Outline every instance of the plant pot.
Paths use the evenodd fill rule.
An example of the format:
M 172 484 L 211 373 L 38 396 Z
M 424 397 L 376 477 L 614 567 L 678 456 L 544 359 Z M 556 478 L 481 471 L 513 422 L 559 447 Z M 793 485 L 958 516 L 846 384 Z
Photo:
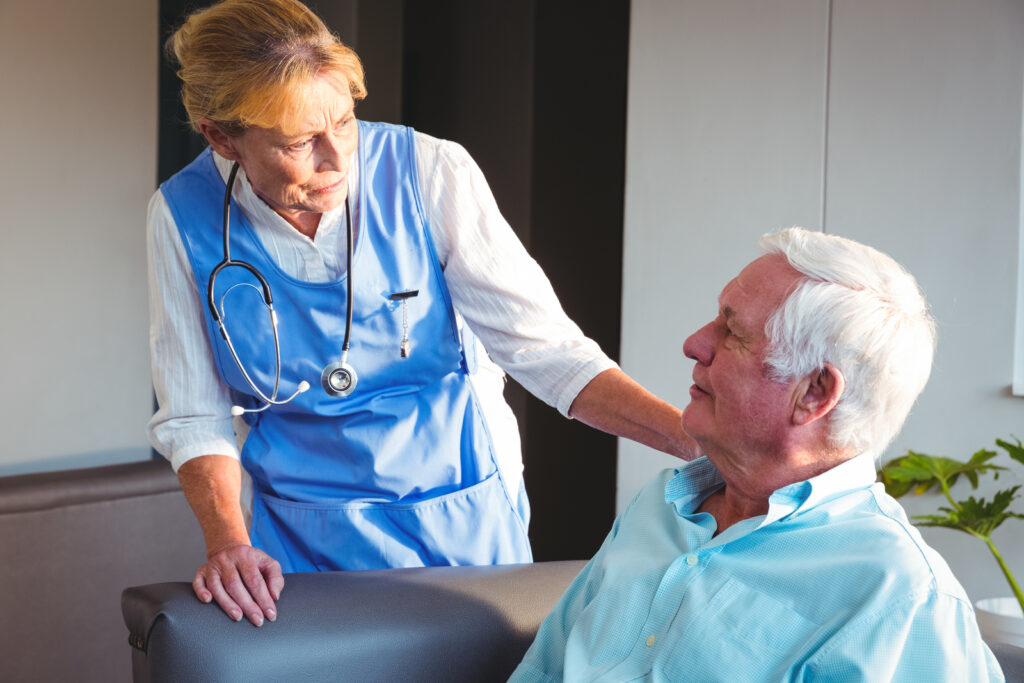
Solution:
M 1016 599 L 1011 597 L 999 597 L 982 599 L 975 602 L 975 611 L 983 639 L 989 643 L 1007 643 L 1020 647 L 1024 647 L 1024 612 Z

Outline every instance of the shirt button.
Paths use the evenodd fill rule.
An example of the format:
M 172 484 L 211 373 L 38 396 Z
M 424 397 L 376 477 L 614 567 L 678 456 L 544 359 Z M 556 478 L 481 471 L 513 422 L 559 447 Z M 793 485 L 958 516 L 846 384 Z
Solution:
M 690 554 L 686 556 L 686 562 L 688 566 L 692 567 L 699 563 L 698 557 L 694 554 Z
M 656 637 L 653 635 L 649 635 L 646 640 L 646 643 L 647 647 L 652 647 L 656 641 Z

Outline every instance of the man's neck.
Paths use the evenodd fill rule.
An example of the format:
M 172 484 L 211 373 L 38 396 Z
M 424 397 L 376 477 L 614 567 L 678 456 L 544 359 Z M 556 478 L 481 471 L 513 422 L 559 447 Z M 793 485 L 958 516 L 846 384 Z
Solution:
M 716 522 L 716 536 L 735 524 L 746 519 L 768 513 L 768 499 L 754 499 L 735 495 L 732 489 L 727 485 L 706 498 L 698 508 L 696 512 L 704 512 L 712 515 Z
M 795 454 L 791 457 L 778 460 L 771 465 L 763 465 L 755 470 L 743 472 L 731 472 L 723 468 L 718 468 L 726 486 L 712 494 L 702 502 L 696 511 L 709 513 L 715 518 L 717 526 L 716 535 L 736 523 L 768 512 L 770 498 L 774 492 L 788 485 L 810 479 L 855 456 L 850 451 L 837 451 L 829 449 L 819 453 L 818 457 L 804 457 Z

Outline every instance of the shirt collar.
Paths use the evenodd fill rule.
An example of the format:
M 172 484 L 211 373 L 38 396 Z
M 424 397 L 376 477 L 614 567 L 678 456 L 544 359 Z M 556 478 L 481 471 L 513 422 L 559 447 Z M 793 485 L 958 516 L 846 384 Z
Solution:
M 852 491 L 870 486 L 876 481 L 875 459 L 872 453 L 864 452 L 812 478 L 784 486 L 773 493 L 769 500 L 769 509 L 762 526 L 799 511 L 805 511 Z M 678 514 L 690 514 L 695 507 L 694 503 L 702 500 L 724 483 L 716 468 L 705 456 L 677 468 L 674 475 L 665 486 L 665 502 L 674 505 Z
M 682 515 L 692 513 L 698 503 L 724 484 L 722 477 L 707 457 L 701 457 L 685 464 L 675 470 L 675 474 L 667 483 L 665 487 L 665 502 L 674 505 L 678 514 Z
M 816 476 L 804 481 L 791 484 L 777 490 L 769 500 L 770 507 L 766 523 L 791 513 L 805 511 L 837 498 L 852 491 L 870 487 L 877 479 L 874 454 L 870 452 L 865 452 L 847 460 Z M 778 514 L 773 514 L 772 506 L 779 507 Z
M 252 222 L 269 228 L 288 237 L 298 236 L 309 241 L 309 238 L 295 230 L 287 221 L 256 195 L 243 169 L 240 166 L 232 191 L 232 196 Z M 345 202 L 322 215 L 314 240 L 325 238 L 339 227 L 345 215 Z M 227 182 L 233 162 L 221 156 L 216 151 L 211 150 L 215 165 L 224 182 Z M 358 190 L 356 177 L 358 164 L 356 150 L 353 155 L 349 177 L 349 195 Z

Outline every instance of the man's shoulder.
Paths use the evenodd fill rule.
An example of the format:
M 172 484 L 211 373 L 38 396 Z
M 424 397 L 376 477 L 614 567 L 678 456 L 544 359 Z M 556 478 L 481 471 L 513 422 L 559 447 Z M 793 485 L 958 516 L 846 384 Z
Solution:
M 879 483 L 858 492 L 853 492 L 829 504 L 805 521 L 811 534 L 821 536 L 821 547 L 834 547 L 850 554 L 851 561 L 855 560 L 866 570 L 874 566 L 878 577 L 892 592 L 908 594 L 933 591 L 948 594 L 959 599 L 967 600 L 964 590 L 941 555 L 928 545 L 918 529 L 911 524 L 904 510 L 895 499 L 888 495 Z

